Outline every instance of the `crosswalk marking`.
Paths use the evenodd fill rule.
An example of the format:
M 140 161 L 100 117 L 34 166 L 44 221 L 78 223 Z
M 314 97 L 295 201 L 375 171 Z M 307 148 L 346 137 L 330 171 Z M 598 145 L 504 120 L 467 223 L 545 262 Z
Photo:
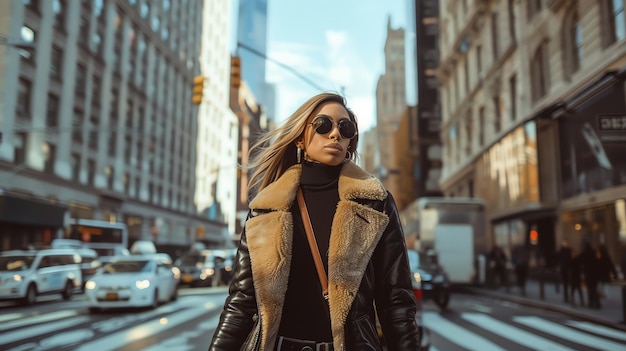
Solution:
M 13 343 L 13 342 L 33 337 L 39 335 L 49 333 L 58 330 L 71 327 L 80 324 L 89 320 L 89 317 L 79 317 L 70 319 L 67 320 L 57 321 L 53 323 L 47 323 L 32 327 L 2 336 L 0 343 L 5 344 Z
M 37 315 L 30 317 L 20 319 L 12 322 L 4 323 L 0 326 L 0 331 L 16 328 L 33 324 L 34 323 L 42 323 L 50 321 L 54 321 L 59 319 L 76 316 L 78 313 L 75 311 L 57 311 L 59 312 L 54 312 L 43 315 Z
M 591 347 L 598 350 L 615 351 L 626 350 L 626 345 L 583 333 L 565 326 L 541 319 L 541 318 L 530 316 L 524 317 L 515 317 L 514 321 L 527 326 L 573 342 Z
M 101 351 L 118 349 L 128 344 L 151 336 L 165 331 L 178 325 L 182 324 L 206 314 L 208 310 L 204 308 L 196 308 L 182 311 L 169 316 L 147 322 L 125 330 L 107 335 L 91 342 L 84 343 L 74 351 L 87 351 L 96 350 Z
M 597 325 L 588 322 L 574 321 L 569 321 L 565 324 L 597 334 L 603 335 L 609 337 L 626 341 L 626 332 L 612 329 Z
M 572 349 L 561 345 L 531 333 L 521 329 L 517 328 L 484 314 L 476 313 L 462 313 L 462 318 L 471 322 L 482 328 L 515 342 L 533 349 L 545 351 L 575 351 Z
M 426 312 L 423 317 L 425 326 L 432 332 L 434 332 L 446 338 L 447 340 L 470 350 L 483 351 L 506 351 L 505 349 L 492 342 L 485 338 L 475 334 L 442 317 L 437 312 Z

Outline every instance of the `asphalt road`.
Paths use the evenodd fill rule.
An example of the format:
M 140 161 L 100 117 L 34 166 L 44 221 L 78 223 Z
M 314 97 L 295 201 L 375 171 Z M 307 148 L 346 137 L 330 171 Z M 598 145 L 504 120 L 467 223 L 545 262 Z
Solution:
M 84 295 L 76 295 L 69 302 L 54 296 L 40 298 L 37 304 L 25 307 L 0 302 L 0 349 L 7 351 L 49 350 L 128 351 L 195 351 L 206 350 L 218 320 L 226 293 L 225 288 L 181 288 L 178 301 L 161 305 L 156 310 L 116 311 L 91 314 L 87 311 Z M 477 350 L 543 350 L 608 350 L 613 351 L 626 350 L 626 333 L 573 316 L 529 307 L 481 296 L 455 294 L 447 310 L 441 311 L 432 303 L 425 301 L 423 312 L 424 323 L 429 331 L 432 351 Z

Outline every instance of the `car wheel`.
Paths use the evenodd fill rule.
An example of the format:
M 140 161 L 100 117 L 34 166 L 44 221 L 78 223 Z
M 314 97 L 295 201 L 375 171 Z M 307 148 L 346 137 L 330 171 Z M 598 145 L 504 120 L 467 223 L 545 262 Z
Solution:
M 178 297 L 178 287 L 175 287 L 174 291 L 173 292 L 171 298 L 170 296 L 170 301 L 176 301 Z
M 68 281 L 65 286 L 64 291 L 63 289 L 62 295 L 64 300 L 68 300 L 72 297 L 73 291 L 73 287 L 71 283 L 71 282 Z
M 25 297 L 23 299 L 23 303 L 26 305 L 31 305 L 35 303 L 36 301 L 37 296 L 37 292 L 36 288 L 34 284 L 30 284 L 27 289 Z
M 155 291 L 152 303 L 150 306 L 151 309 L 155 309 L 157 308 L 159 304 L 158 297 L 158 290 L 155 290 Z
M 437 306 L 442 310 L 447 308 L 450 298 L 450 296 L 448 292 L 444 291 L 438 291 L 434 296 L 434 301 Z

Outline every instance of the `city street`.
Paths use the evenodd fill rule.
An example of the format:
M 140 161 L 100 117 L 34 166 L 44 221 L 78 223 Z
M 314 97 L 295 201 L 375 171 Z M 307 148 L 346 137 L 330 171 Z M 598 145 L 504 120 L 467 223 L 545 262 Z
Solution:
M 66 302 L 55 296 L 41 298 L 35 306 L 25 307 L 4 303 L 0 304 L 0 349 L 8 351 L 59 350 L 137 351 L 181 350 L 192 351 L 206 350 L 217 323 L 227 289 L 223 288 L 180 288 L 178 301 L 162 305 L 154 310 L 123 311 L 107 312 L 91 315 L 87 310 L 84 296 L 78 295 Z M 424 322 L 431 335 L 432 350 L 596 350 L 626 350 L 626 332 L 563 314 L 525 307 L 514 303 L 475 295 L 454 294 L 448 309 L 442 312 L 431 302 L 424 302 Z

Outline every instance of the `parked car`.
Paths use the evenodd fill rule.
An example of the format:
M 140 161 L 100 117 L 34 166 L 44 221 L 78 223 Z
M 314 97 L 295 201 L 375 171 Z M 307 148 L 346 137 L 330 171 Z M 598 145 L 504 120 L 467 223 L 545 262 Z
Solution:
M 86 295 L 88 299 L 90 313 L 110 308 L 143 307 L 156 308 L 160 303 L 176 300 L 178 295 L 179 275 L 172 265 L 168 255 L 164 254 L 150 254 L 144 255 L 121 256 L 112 258 L 110 262 L 103 266 L 86 284 Z
M 60 293 L 65 300 L 70 299 L 74 292 L 82 286 L 81 257 L 75 250 L 67 249 L 45 249 L 43 250 L 13 250 L 0 253 L 0 299 L 7 299 L 18 300 L 27 305 L 35 303 L 37 296 Z
M 236 252 L 236 248 L 221 248 L 219 249 L 207 249 L 197 250 L 193 249 L 187 252 L 177 259 L 175 265 L 180 269 L 181 277 L 181 284 L 185 284 L 193 287 L 200 286 L 214 286 L 227 285 L 232 278 L 232 273 Z
M 423 296 L 425 300 L 432 300 L 441 310 L 446 309 L 449 303 L 451 294 L 451 283 L 447 274 L 443 268 L 438 264 L 437 255 L 432 249 L 424 253 L 418 253 L 417 258 L 418 262 L 411 262 L 412 270 L 420 275 Z

